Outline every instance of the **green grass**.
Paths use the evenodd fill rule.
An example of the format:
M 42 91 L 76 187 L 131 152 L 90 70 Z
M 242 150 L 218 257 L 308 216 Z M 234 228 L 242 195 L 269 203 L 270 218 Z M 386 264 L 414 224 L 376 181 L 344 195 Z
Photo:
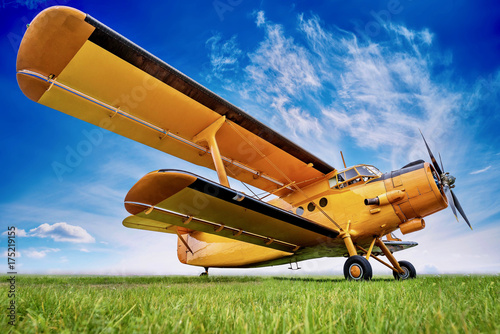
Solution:
M 5 316 L 1 316 L 0 333 L 44 333 L 48 332 L 65 333 L 149 333 L 275 333 L 421 333 L 500 333 L 500 321 L 499 276 L 423 276 L 407 281 L 396 281 L 388 277 L 366 282 L 348 282 L 341 278 L 305 278 L 301 279 L 260 277 L 165 277 L 33 276 L 17 276 L 17 322 L 15 326 L 8 325 L 6 308 L 8 304 L 6 276 L 2 276 L 0 304 Z

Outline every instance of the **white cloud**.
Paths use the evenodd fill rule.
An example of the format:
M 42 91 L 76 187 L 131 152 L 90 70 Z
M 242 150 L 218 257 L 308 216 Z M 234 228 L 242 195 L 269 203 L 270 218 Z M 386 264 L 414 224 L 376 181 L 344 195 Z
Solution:
M 70 225 L 64 222 L 60 222 L 52 225 L 45 223 L 36 228 L 30 230 L 27 236 L 35 237 L 39 237 L 43 238 L 48 237 L 60 242 L 85 243 L 94 243 L 95 240 L 86 230 L 79 226 Z
M 307 134 L 316 136 L 320 136 L 322 133 L 323 127 L 319 124 L 319 120 L 303 110 L 299 107 L 294 107 L 294 106 L 287 108 L 286 106 L 289 102 L 288 98 L 281 96 L 283 97 L 276 97 L 271 105 L 273 107 L 279 112 L 280 119 L 284 120 L 288 128 L 293 131 L 293 135 L 302 134 Z
M 81 252 L 90 253 L 90 251 L 89 250 L 85 248 L 81 248 L 80 250 Z
M 20 229 L 16 228 L 14 231 L 15 233 L 15 237 L 26 237 L 27 235 L 26 231 L 24 229 Z M 8 235 L 9 232 L 13 232 L 11 231 L 6 231 L 1 234 L 3 235 Z
M 8 258 L 9 253 L 13 253 L 14 252 L 4 251 L 3 253 L 3 257 Z M 21 252 L 17 251 L 15 253 L 15 258 L 17 258 L 21 257 Z M 13 258 L 13 256 L 9 256 L 12 258 Z
M 478 170 L 470 172 L 471 175 L 479 174 L 485 172 L 491 168 L 493 166 L 490 166 L 492 165 L 488 166 L 485 168 Z
M 245 69 L 253 82 L 251 83 L 259 85 L 255 88 L 261 89 L 273 94 L 295 94 L 300 93 L 308 87 L 319 87 L 320 83 L 313 65 L 310 61 L 310 56 L 307 49 L 296 43 L 293 38 L 286 36 L 281 25 L 266 23 L 263 27 L 265 28 L 266 36 L 257 49 L 248 55 L 250 59 L 251 64 Z
M 265 22 L 265 16 L 263 11 L 259 11 L 257 14 L 256 20 L 256 24 L 258 27 L 262 26 Z
M 231 76 L 232 87 L 240 87 L 239 91 L 243 99 L 251 99 L 265 111 L 264 116 L 272 126 L 306 147 L 312 142 L 323 142 L 329 145 L 315 145 L 316 155 L 331 157 L 332 143 L 338 142 L 339 138 L 351 137 L 360 148 L 378 149 L 382 147 L 390 152 L 392 167 L 399 167 L 403 163 L 427 156 L 417 129 L 422 128 L 428 141 L 441 143 L 446 136 L 451 136 L 444 124 L 452 125 L 461 115 L 461 109 L 467 98 L 461 90 L 454 87 L 449 81 L 433 76 L 433 69 L 440 58 L 430 49 L 434 34 L 427 29 L 415 30 L 396 24 L 384 25 L 390 39 L 376 43 L 370 41 L 360 42 L 354 33 L 335 28 L 325 28 L 319 17 L 299 15 L 297 26 L 302 38 L 293 38 L 291 34 L 287 34 L 283 26 L 264 19 L 263 11 L 257 13 L 257 26 L 265 31 L 264 37 L 255 50 L 248 51 L 248 64 L 243 69 L 244 76 Z
M 38 250 L 31 248 L 25 251 L 24 252 L 25 256 L 29 258 L 40 259 L 45 257 L 48 253 L 55 252 L 59 252 L 60 250 L 61 249 L 53 248 L 47 248 L 40 250 Z
M 227 77 L 233 76 L 239 68 L 239 59 L 242 55 L 242 51 L 238 47 L 235 36 L 228 40 L 223 42 L 221 34 L 217 34 L 206 40 L 206 46 L 210 51 L 209 57 L 212 70 L 206 78 L 209 82 L 216 78 L 225 83 L 225 88 L 232 91 L 231 82 Z
M 459 110 L 461 96 L 457 94 L 445 84 L 436 82 L 431 79 L 432 64 L 427 61 L 427 55 L 422 56 L 418 44 L 413 42 L 416 36 L 425 36 L 429 42 L 430 32 L 414 32 L 402 26 L 391 26 L 393 30 L 404 36 L 411 45 L 411 49 L 406 47 L 388 44 L 360 43 L 354 34 L 340 31 L 334 32 L 324 31 L 317 17 L 305 20 L 301 17 L 300 26 L 312 48 L 318 53 L 317 64 L 325 75 L 321 78 L 324 85 L 333 86 L 337 96 L 328 103 L 320 104 L 324 116 L 331 121 L 330 125 L 354 138 L 359 147 L 377 148 L 383 145 L 402 153 L 413 146 L 418 133 L 418 127 L 423 127 L 434 138 L 442 135 L 444 130 L 441 125 L 445 120 L 451 121 Z

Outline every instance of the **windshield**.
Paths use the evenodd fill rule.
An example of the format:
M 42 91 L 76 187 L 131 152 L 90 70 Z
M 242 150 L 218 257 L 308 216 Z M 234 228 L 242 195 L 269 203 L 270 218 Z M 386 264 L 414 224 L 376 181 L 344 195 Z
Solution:
M 378 177 L 383 174 L 375 167 L 367 165 L 359 165 L 351 168 L 339 171 L 333 178 L 329 179 L 329 184 L 330 188 L 340 189 L 353 184 L 363 181 L 365 182 L 371 179 Z
M 373 176 L 373 175 L 378 176 L 382 174 L 378 169 L 373 166 L 369 166 L 365 165 L 364 166 L 360 166 L 356 167 L 356 168 L 360 175 Z

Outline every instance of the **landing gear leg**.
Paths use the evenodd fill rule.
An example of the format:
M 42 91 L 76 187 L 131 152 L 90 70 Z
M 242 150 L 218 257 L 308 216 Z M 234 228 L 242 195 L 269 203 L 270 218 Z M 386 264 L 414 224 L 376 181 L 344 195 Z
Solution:
M 410 262 L 404 261 L 397 261 L 385 244 L 379 238 L 376 241 L 377 246 L 382 250 L 384 254 L 389 260 L 393 266 L 393 275 L 395 279 L 400 280 L 410 279 L 416 277 L 416 271 L 414 267 Z
M 357 252 L 352 240 L 349 232 L 350 228 L 350 220 L 345 231 L 342 237 L 347 249 L 350 256 L 347 260 L 344 265 L 344 275 L 347 280 L 353 280 L 357 281 L 364 280 L 371 280 L 372 276 L 372 268 L 370 264 L 367 259 L 357 254 Z
M 208 276 L 208 271 L 209 267 L 204 267 L 205 271 L 206 272 L 202 272 L 200 275 L 200 277 L 204 276 Z

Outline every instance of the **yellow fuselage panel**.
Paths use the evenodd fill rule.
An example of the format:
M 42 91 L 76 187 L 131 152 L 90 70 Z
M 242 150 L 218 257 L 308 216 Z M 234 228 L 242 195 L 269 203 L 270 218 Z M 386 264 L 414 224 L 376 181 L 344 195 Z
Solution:
M 375 235 L 385 235 L 397 229 L 400 224 L 415 218 L 422 218 L 447 207 L 446 199 L 434 181 L 431 168 L 428 162 L 416 168 L 389 173 L 385 176 L 367 183 L 360 183 L 341 189 L 329 189 L 328 177 L 306 188 L 301 192 L 296 192 L 283 198 L 271 201 L 272 204 L 285 209 L 297 212 L 298 207 L 302 207 L 304 217 L 330 228 L 336 227 L 317 207 L 310 211 L 307 205 L 312 201 L 318 205 L 323 197 L 327 200 L 327 205 L 320 208 L 339 225 L 343 228 L 347 227 L 347 222 L 351 221 L 351 233 L 354 239 L 360 242 L 371 239 Z M 373 198 L 394 190 L 402 190 L 405 194 L 404 198 L 391 204 L 377 206 L 371 205 L 367 207 L 364 203 L 365 199 Z
M 190 252 L 182 242 L 178 239 L 178 257 L 181 263 L 199 266 L 210 267 L 246 267 L 254 264 L 274 260 L 292 255 L 294 254 L 271 249 L 222 237 L 215 235 L 197 231 L 182 236 L 186 240 L 193 253 Z

